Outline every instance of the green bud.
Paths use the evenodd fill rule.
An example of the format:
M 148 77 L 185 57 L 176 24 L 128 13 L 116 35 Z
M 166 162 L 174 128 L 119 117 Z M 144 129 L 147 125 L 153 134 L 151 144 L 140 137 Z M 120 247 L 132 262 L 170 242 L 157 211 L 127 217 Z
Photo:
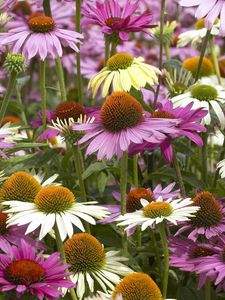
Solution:
M 18 54 L 8 53 L 8 54 L 5 60 L 4 65 L 4 66 L 8 71 L 12 73 L 13 72 L 17 74 L 21 73 L 21 72 L 25 71 L 26 66 L 25 61 L 25 59 L 23 55 L 22 54 Z
M 170 43 L 172 40 L 173 35 L 177 24 L 176 21 L 174 21 L 170 23 L 168 22 L 164 25 L 163 30 L 163 43 L 166 44 L 170 44 Z M 160 26 L 159 24 L 156 28 L 150 29 L 150 31 L 154 36 L 158 43 L 160 43 L 161 36 L 160 35 Z

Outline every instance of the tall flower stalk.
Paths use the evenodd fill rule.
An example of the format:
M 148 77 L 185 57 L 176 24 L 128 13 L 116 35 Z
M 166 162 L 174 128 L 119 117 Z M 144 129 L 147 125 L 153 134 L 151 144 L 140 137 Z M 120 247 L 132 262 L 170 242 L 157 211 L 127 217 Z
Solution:
M 120 164 L 120 185 L 121 203 L 121 215 L 124 215 L 126 212 L 126 199 L 127 181 L 128 163 L 128 156 L 127 152 L 123 152 L 122 159 L 121 157 Z M 127 253 L 128 249 L 127 242 L 127 237 L 125 232 L 123 229 L 122 236 L 122 247 L 124 251 L 124 253 Z
M 67 96 L 65 84 L 63 68 L 62 63 L 60 58 L 59 56 L 56 60 L 56 64 L 58 76 L 60 89 L 61 95 L 61 97 L 62 101 L 66 101 L 67 100 Z
M 41 60 L 40 63 L 39 69 L 40 81 L 40 88 L 41 98 L 42 116 L 42 121 L 44 129 L 46 128 L 46 94 L 46 62 Z

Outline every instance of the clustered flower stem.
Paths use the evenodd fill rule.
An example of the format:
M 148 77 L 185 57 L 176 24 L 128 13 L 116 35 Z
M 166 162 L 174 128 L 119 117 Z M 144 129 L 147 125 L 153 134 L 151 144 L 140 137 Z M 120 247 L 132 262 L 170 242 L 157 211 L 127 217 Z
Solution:
M 181 196 L 184 197 L 185 197 L 186 194 L 182 176 L 179 164 L 177 158 L 177 156 L 176 151 L 174 145 L 173 147 L 173 166 L 175 170 L 178 182 L 178 185 L 180 189 Z
M 52 16 L 51 11 L 51 9 L 50 0 L 44 0 L 43 2 L 43 6 L 45 15 L 51 17 Z
M 77 74 L 77 80 L 78 94 L 79 104 L 82 105 L 83 105 L 83 97 L 82 84 L 81 67 L 81 61 L 80 52 L 77 52 L 76 55 Z M 81 0 L 76 0 L 76 30 L 77 32 L 81 32 L 80 22 L 81 18 L 81 13 L 80 9 L 81 5 Z M 78 47 L 79 49 L 79 45 L 77 45 Z
M 83 170 L 82 166 L 82 162 L 81 160 L 82 158 L 80 150 L 78 145 L 73 147 L 74 151 L 74 160 L 75 164 L 76 172 L 78 179 L 81 195 L 82 200 L 83 202 L 87 202 L 87 195 L 84 181 L 82 177 Z M 86 232 L 90 233 L 90 227 L 89 223 L 86 223 L 85 226 Z
M 211 281 L 208 279 L 207 279 L 204 287 L 205 289 L 205 300 L 211 300 Z
M 165 0 L 161 0 L 161 5 L 160 22 L 160 46 L 159 63 L 159 68 L 161 71 L 163 64 L 163 35 L 165 19 Z M 157 87 L 154 100 L 154 104 L 153 105 L 155 109 L 157 105 L 157 102 L 159 94 L 161 82 L 161 79 L 159 79 L 159 83 Z
M 10 74 L 10 76 L 7 88 L 6 93 L 3 99 L 0 112 L 0 119 L 1 121 L 4 117 L 10 100 L 13 92 L 13 90 L 16 84 L 17 77 L 17 73 L 13 71 Z
M 46 129 L 46 62 L 41 60 L 40 63 L 40 89 L 41 97 L 42 115 L 42 121 L 44 129 Z
M 211 32 L 211 30 L 207 30 L 207 32 L 201 48 L 201 51 L 198 65 L 195 77 L 195 82 L 197 82 L 200 76 L 202 64 L 205 54 L 207 47 L 208 42 L 210 38 Z
M 61 97 L 62 101 L 66 101 L 67 99 L 67 95 L 65 85 L 64 74 L 62 64 L 60 57 L 59 56 L 56 60 L 56 64 L 58 76 L 60 89 L 61 95 Z
M 215 49 L 214 41 L 214 37 L 211 35 L 209 39 L 210 49 L 213 62 L 215 71 L 217 78 L 218 84 L 221 85 L 222 85 L 220 70 L 219 66 L 218 59 Z
M 158 227 L 162 243 L 163 247 L 164 255 L 164 261 L 163 278 L 163 286 L 162 290 L 163 298 L 165 299 L 167 295 L 168 282 L 169 268 L 169 255 L 168 244 L 167 240 L 165 224 L 163 222 L 159 224 L 158 223 Z
M 208 178 L 208 173 L 207 175 L 208 170 L 207 165 L 208 167 L 208 158 L 207 143 L 208 137 L 207 133 L 203 133 L 202 137 L 203 141 L 202 154 L 202 179 L 206 186 L 207 186 Z
M 66 258 L 64 248 L 64 246 L 60 236 L 59 231 L 57 224 L 55 224 L 54 227 L 56 241 L 58 252 L 59 250 L 60 255 L 66 265 Z M 75 292 L 73 288 L 70 288 L 70 295 L 72 300 L 78 300 Z M 69 277 L 68 279 L 70 279 Z
M 128 156 L 127 152 L 123 152 L 123 154 L 120 163 L 120 185 L 121 203 L 121 215 L 124 215 L 126 212 L 126 199 L 127 181 L 128 163 Z M 122 236 L 122 247 L 124 251 L 124 253 L 127 253 L 127 237 L 125 232 L 123 229 Z

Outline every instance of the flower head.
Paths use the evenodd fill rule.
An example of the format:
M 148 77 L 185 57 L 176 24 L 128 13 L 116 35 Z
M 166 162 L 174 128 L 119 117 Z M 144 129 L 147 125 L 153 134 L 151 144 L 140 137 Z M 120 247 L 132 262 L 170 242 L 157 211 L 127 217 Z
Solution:
M 70 274 L 66 272 L 68 265 L 63 265 L 63 261 L 59 259 L 59 254 L 55 253 L 51 255 L 46 259 L 44 257 L 42 253 L 35 255 L 35 249 L 22 240 L 21 245 L 17 247 L 1 242 L 1 250 L 5 253 L 0 255 L 1 256 L 0 265 L 0 275 L 1 285 L 0 290 L 3 292 L 13 291 L 21 296 L 22 294 L 27 293 L 36 297 L 41 300 L 45 297 L 51 300 L 55 300 L 63 294 L 59 290 L 59 288 L 64 287 L 69 288 L 74 286 L 70 280 L 63 279 Z
M 132 273 L 123 278 L 119 284 L 118 284 L 113 292 L 112 297 L 113 300 L 121 299 L 132 300 L 163 300 L 163 298 L 159 288 L 156 284 L 151 278 L 151 277 L 146 274 L 142 273 Z
M 141 201 L 143 208 L 134 212 L 130 213 L 126 213 L 125 215 L 119 217 L 116 221 L 119 221 L 118 226 L 128 226 L 124 229 L 127 231 L 137 226 L 141 225 L 141 229 L 143 232 L 146 228 L 162 222 L 165 220 L 177 225 L 177 222 L 186 220 L 187 221 L 194 216 L 199 209 L 198 207 L 192 205 L 192 202 L 190 198 L 182 199 L 173 199 L 171 198 L 164 201 L 161 196 L 155 201 L 149 202 L 143 199 Z
M 99 160 L 105 157 L 110 160 L 115 155 L 120 158 L 123 151 L 127 151 L 131 142 L 138 144 L 142 143 L 144 140 L 149 141 L 156 141 L 161 140 L 165 137 L 164 132 L 174 132 L 173 126 L 176 122 L 176 120 L 166 120 L 149 118 L 148 114 L 145 113 L 140 103 L 132 96 L 125 92 L 113 92 L 107 99 L 98 113 L 93 123 L 89 124 L 73 125 L 72 128 L 79 131 L 83 130 L 87 132 L 84 136 L 78 143 L 81 144 L 90 140 L 91 141 L 87 149 L 87 154 L 91 154 L 98 151 L 98 158 Z
M 86 233 L 76 234 L 67 240 L 64 244 L 65 253 L 67 262 L 72 266 L 68 269 L 74 273 L 71 280 L 77 284 L 77 293 L 79 298 L 81 299 L 85 293 L 87 287 L 89 292 L 94 292 L 95 286 L 98 282 L 104 292 L 107 292 L 108 289 L 112 290 L 116 284 L 120 281 L 120 276 L 124 276 L 132 272 L 132 270 L 126 266 L 120 263 L 127 260 L 126 258 L 118 256 L 119 251 L 110 251 L 105 253 L 104 248 L 96 238 L 89 234 Z
M 30 16 L 28 20 L 24 19 L 21 19 L 20 26 L 18 24 L 9 29 L 7 33 L 2 33 L 0 39 L 0 44 L 3 45 L 9 46 L 13 53 L 21 53 L 29 60 L 38 54 L 41 60 L 45 60 L 48 55 L 49 55 L 54 59 L 58 57 L 61 57 L 63 53 L 62 46 L 66 46 L 72 49 L 77 52 L 79 51 L 77 45 L 83 37 L 82 34 L 69 30 L 60 28 L 56 23 L 53 18 L 46 16 L 41 13 L 37 13 Z
M 109 58 L 106 66 L 96 75 L 91 78 L 88 86 L 92 88 L 93 96 L 94 98 L 101 84 L 103 84 L 102 89 L 102 97 L 106 96 L 109 90 L 111 84 L 113 84 L 113 91 L 125 91 L 129 92 L 131 89 L 133 87 L 138 90 L 148 84 L 151 86 L 158 83 L 157 75 L 161 74 L 160 70 L 157 68 L 148 64 L 144 63 L 144 59 L 141 57 L 136 58 L 131 55 L 127 53 L 118 53 Z
M 213 194 L 207 191 L 203 191 L 196 194 L 193 198 L 193 205 L 199 207 L 199 209 L 195 215 L 188 224 L 183 224 L 182 228 L 175 234 L 177 235 L 183 232 L 188 231 L 191 233 L 187 237 L 195 241 L 198 237 L 202 235 L 209 239 L 212 237 L 217 236 L 221 234 L 225 231 L 225 219 L 224 214 L 225 208 L 220 203 L 213 195 Z
M 136 16 L 136 12 L 139 6 L 139 0 L 132 2 L 131 0 L 127 0 L 122 7 L 120 5 L 118 1 L 114 0 L 107 0 L 102 3 L 99 1 L 94 1 L 94 3 L 83 5 L 82 11 L 84 18 L 82 22 L 83 25 L 92 24 L 100 26 L 103 33 L 107 35 L 118 34 L 121 40 L 127 40 L 129 32 L 144 32 L 149 34 L 147 29 L 153 27 L 152 23 L 152 15 L 149 11 Z
M 195 56 L 197 57 L 188 58 L 184 61 L 183 62 L 183 67 L 187 70 L 191 72 L 194 77 L 196 76 L 197 68 L 199 61 L 199 56 Z M 203 60 L 201 69 L 200 73 L 200 77 L 209 76 L 213 75 L 214 73 L 214 68 L 212 63 L 208 58 L 204 57 Z
M 27 228 L 26 234 L 31 232 L 40 226 L 41 226 L 39 237 L 40 241 L 42 239 L 51 231 L 56 223 L 62 240 L 65 240 L 66 236 L 73 236 L 73 224 L 82 231 L 85 231 L 82 223 L 80 219 L 84 220 L 94 225 L 96 224 L 95 218 L 100 219 L 108 215 L 107 209 L 103 207 L 95 205 L 95 202 L 78 203 L 73 193 L 68 189 L 62 186 L 45 186 L 37 194 L 33 203 L 17 201 L 7 201 L 3 202 L 3 205 L 11 207 L 5 212 L 12 213 L 7 223 L 13 225 L 15 224 L 20 225 L 29 224 Z M 24 206 L 27 209 L 24 211 Z
M 208 112 L 202 121 L 203 124 L 210 125 L 212 121 L 213 115 L 215 114 L 220 123 L 221 128 L 225 128 L 225 117 L 222 108 L 222 104 L 225 103 L 225 92 L 223 87 L 218 85 L 216 86 L 210 81 L 207 79 L 202 80 L 196 83 L 196 85 L 192 86 L 189 91 L 183 94 L 174 97 L 170 100 L 173 102 L 175 108 L 178 107 L 183 107 L 192 102 L 193 102 L 193 108 L 198 108 L 196 109 L 202 108 L 206 109 Z

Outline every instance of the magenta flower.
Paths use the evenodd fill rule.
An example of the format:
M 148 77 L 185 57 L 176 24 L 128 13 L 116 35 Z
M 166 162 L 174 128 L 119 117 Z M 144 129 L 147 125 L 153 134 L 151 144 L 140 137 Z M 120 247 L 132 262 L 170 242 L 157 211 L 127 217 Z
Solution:
M 0 4 L 0 13 L 8 12 L 14 5 L 16 2 L 16 0 L 3 0 L 5 1 L 1 1 Z
M 21 23 L 19 27 L 17 22 L 17 27 L 11 26 L 8 32 L 0 34 L 0 44 L 10 47 L 11 51 L 14 53 L 21 53 L 29 60 L 38 54 L 41 60 L 45 60 L 48 55 L 49 55 L 54 59 L 63 55 L 63 51 L 62 46 L 68 47 L 72 49 L 76 52 L 80 51 L 79 50 L 76 44 L 81 43 L 80 39 L 82 39 L 83 35 L 74 31 L 60 28 L 51 17 L 48 17 L 39 13 L 30 16 L 29 20 L 21 19 Z
M 46 259 L 44 257 L 42 253 L 35 255 L 35 248 L 30 246 L 22 239 L 20 247 L 11 246 L 7 243 L 1 242 L 0 244 L 1 250 L 6 254 L 0 254 L 0 290 L 3 292 L 13 291 L 20 296 L 25 293 L 35 296 L 41 300 L 44 298 L 51 300 L 58 299 L 63 293 L 58 289 L 62 287 L 69 288 L 74 287 L 74 284 L 70 281 L 63 278 L 71 274 L 65 271 L 70 266 L 64 265 L 61 259 L 59 259 L 59 253 L 55 253 L 51 255 Z
M 180 238 L 169 237 L 170 262 L 170 266 L 178 268 L 183 271 L 196 272 L 199 276 L 199 281 L 198 288 L 201 288 L 205 283 L 208 276 L 211 280 L 215 278 L 215 271 L 209 275 L 205 271 L 205 267 L 210 270 L 208 266 L 207 260 L 211 261 L 211 258 L 215 263 L 215 256 L 217 257 L 220 252 L 220 247 L 214 243 L 210 242 L 204 243 L 195 242 L 189 239 L 185 238 Z
M 82 22 L 83 25 L 90 24 L 99 25 L 101 28 L 103 33 L 107 35 L 111 35 L 114 33 L 118 33 L 121 40 L 127 40 L 129 32 L 144 32 L 150 34 L 147 29 L 156 26 L 151 24 L 152 20 L 152 14 L 149 12 L 145 12 L 139 15 L 136 15 L 136 12 L 139 7 L 140 0 L 133 2 L 133 4 L 131 0 L 127 0 L 123 7 L 120 6 L 117 0 L 107 0 L 102 3 L 99 1 L 95 1 L 94 5 L 88 3 L 82 7 L 82 11 L 84 18 Z
M 78 131 L 85 131 L 86 133 L 83 138 L 80 139 L 78 143 L 81 144 L 89 142 L 86 154 L 90 155 L 98 151 L 97 157 L 99 161 L 105 157 L 109 160 L 115 155 L 119 159 L 122 155 L 123 151 L 127 151 L 131 143 L 138 144 L 143 143 L 143 141 L 149 141 L 147 142 L 157 143 L 165 139 L 165 133 L 175 133 L 176 129 L 174 127 L 177 122 L 176 120 L 166 119 L 150 118 L 147 112 L 144 111 L 140 103 L 126 92 L 113 92 L 106 100 L 98 114 L 96 113 L 94 122 L 87 124 L 76 124 L 72 126 L 73 130 Z
M 197 240 L 199 236 L 204 236 L 208 239 L 218 236 L 222 235 L 225 231 L 225 208 L 209 191 L 205 191 L 197 194 L 193 199 L 193 205 L 199 206 L 200 208 L 196 214 L 194 218 L 192 218 L 190 222 L 184 223 L 182 227 L 176 232 L 176 236 L 184 232 L 189 232 L 188 238 L 193 240 L 193 242 Z
M 205 18 L 205 24 L 208 29 L 211 29 L 213 25 L 216 20 L 216 18 L 220 16 L 220 34 L 225 37 L 225 1 L 223 0 L 181 0 L 179 5 L 186 7 L 191 7 L 198 6 L 195 15 L 197 19 L 200 19 Z
M 147 142 L 147 141 L 140 145 L 132 145 L 129 150 L 129 154 L 131 155 L 147 150 L 151 150 L 160 147 L 162 153 L 164 157 L 167 162 L 171 162 L 173 157 L 172 140 L 181 137 L 186 137 L 192 141 L 198 146 L 202 146 L 202 140 L 198 133 L 199 132 L 205 132 L 206 128 L 198 123 L 208 112 L 200 108 L 201 109 L 192 109 L 193 103 L 189 103 L 187 106 L 183 107 L 173 108 L 173 104 L 170 100 L 160 105 L 159 109 L 150 116 L 153 118 L 158 118 L 177 119 L 178 121 L 176 126 L 177 130 L 175 133 L 169 134 L 167 136 L 164 140 L 157 144 Z
M 176 183 L 172 183 L 163 189 L 161 184 L 159 184 L 155 187 L 153 191 L 149 188 L 148 189 L 142 188 L 131 188 L 130 192 L 127 194 L 126 205 L 127 213 L 133 212 L 137 210 L 142 209 L 143 205 L 142 207 L 140 200 L 144 199 L 150 202 L 154 201 L 160 197 L 162 197 L 162 199 L 176 198 L 179 194 L 179 190 L 174 190 L 173 192 L 173 189 Z M 118 205 L 105 205 L 111 214 L 110 216 L 98 221 L 98 223 L 106 224 L 114 222 L 121 214 L 121 209 L 120 204 L 116 204 Z M 120 202 L 121 198 L 120 193 L 116 192 L 113 192 L 113 197 L 114 197 L 116 201 Z M 134 233 L 136 227 L 131 230 L 128 231 L 127 234 L 129 236 Z

